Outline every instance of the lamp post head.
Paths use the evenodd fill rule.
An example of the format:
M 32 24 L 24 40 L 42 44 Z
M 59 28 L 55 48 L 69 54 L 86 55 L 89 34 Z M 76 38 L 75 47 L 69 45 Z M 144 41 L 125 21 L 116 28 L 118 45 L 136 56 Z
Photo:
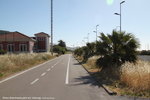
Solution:
M 121 15 L 118 13 L 113 13 L 116 15 Z
M 96 33 L 96 31 L 92 31 L 95 33 Z
M 126 1 L 123 1 L 119 4 L 122 4 Z

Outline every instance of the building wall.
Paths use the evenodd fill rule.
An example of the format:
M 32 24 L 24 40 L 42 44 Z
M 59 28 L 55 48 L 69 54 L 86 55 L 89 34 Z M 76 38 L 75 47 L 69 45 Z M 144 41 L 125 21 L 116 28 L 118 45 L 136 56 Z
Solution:
M 50 50 L 49 35 L 45 33 L 42 32 L 40 33 L 35 34 L 35 38 L 34 36 L 32 39 L 29 37 L 21 33 L 17 32 L 7 32 L 9 33 L 0 34 L 0 45 L 4 50 L 8 51 L 7 48 L 8 50 L 7 46 L 10 44 L 12 44 L 14 47 L 14 52 L 17 53 L 22 52 L 19 50 L 22 50 L 23 46 L 22 48 L 23 44 L 25 48 L 28 48 L 24 50 L 26 50 L 26 52 L 28 52 L 32 53 L 33 51 L 38 52 L 49 52 Z M 33 40 L 35 39 L 36 41 Z
M 34 48 L 34 44 L 36 44 L 32 41 L 29 41 L 29 52 L 32 53 L 33 53 Z
M 46 51 L 45 38 L 46 37 L 37 37 L 37 51 L 40 52 L 45 52 Z
M 3 48 L 3 50 L 8 51 L 8 45 L 11 44 L 14 46 L 14 51 L 12 52 L 17 53 L 21 52 L 20 47 L 21 44 L 23 44 L 27 46 L 27 51 L 25 52 L 31 52 L 31 50 L 29 48 L 29 42 L 27 41 L 22 42 L 18 41 L 15 41 L 11 42 L 0 42 L 0 46 L 1 44 Z
M 49 52 L 49 38 L 48 34 L 41 32 L 42 33 L 35 34 L 37 42 L 36 41 L 37 52 Z
M 3 50 L 8 51 L 8 45 L 11 44 L 14 46 L 14 51 L 12 52 L 17 53 L 24 52 L 28 52 L 32 53 L 33 51 L 34 41 L 29 37 L 24 35 L 24 34 L 16 32 L 8 32 L 10 33 L 0 34 L 0 44 L 2 45 L 3 49 Z

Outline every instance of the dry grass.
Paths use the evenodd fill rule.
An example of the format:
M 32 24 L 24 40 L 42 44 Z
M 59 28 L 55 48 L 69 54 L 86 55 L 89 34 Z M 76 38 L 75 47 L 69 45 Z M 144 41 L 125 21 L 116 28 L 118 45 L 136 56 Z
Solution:
M 89 58 L 87 62 L 86 61 L 86 65 L 90 66 L 91 69 L 95 69 L 99 67 L 96 65 L 97 57 L 94 56 L 94 57 Z
M 105 70 L 102 70 L 101 67 L 96 66 L 96 64 L 95 63 L 98 57 L 90 57 L 87 62 L 83 64 L 86 69 L 91 73 L 93 74 L 93 76 L 97 78 L 102 84 L 106 84 L 110 89 L 118 93 L 119 94 L 136 96 L 145 97 L 150 97 L 150 62 L 142 61 L 138 60 L 136 64 L 131 63 L 127 62 L 121 66 L 120 70 L 119 67 L 106 68 Z
M 137 61 L 137 63 L 136 64 L 130 63 L 128 62 L 122 65 L 121 68 L 121 73 L 122 71 L 121 78 L 121 82 L 125 84 L 131 89 L 135 92 L 148 91 L 150 92 L 150 62 L 142 61 Z
M 32 54 L 12 54 L 0 55 L 0 77 L 1 79 L 5 77 L 15 73 L 23 70 L 33 66 L 39 64 L 52 58 L 54 57 L 49 53 L 34 53 Z

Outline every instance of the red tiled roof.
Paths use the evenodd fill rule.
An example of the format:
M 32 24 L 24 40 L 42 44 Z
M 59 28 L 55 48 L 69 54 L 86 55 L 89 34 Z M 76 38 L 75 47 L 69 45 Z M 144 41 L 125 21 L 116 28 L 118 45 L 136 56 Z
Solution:
M 50 36 L 50 35 L 46 33 L 42 32 L 34 34 L 36 35 L 43 34 L 48 36 L 49 38 Z

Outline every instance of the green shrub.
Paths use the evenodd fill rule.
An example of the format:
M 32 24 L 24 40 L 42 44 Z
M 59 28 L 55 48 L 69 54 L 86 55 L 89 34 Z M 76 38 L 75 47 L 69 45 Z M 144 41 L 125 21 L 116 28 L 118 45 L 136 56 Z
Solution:
M 0 54 L 6 54 L 7 52 L 5 50 L 1 49 L 0 52 Z
M 150 55 L 150 50 L 142 50 L 140 53 L 140 55 Z
M 53 52 L 60 54 L 65 54 L 66 50 L 65 48 L 57 45 L 56 44 L 53 48 Z

